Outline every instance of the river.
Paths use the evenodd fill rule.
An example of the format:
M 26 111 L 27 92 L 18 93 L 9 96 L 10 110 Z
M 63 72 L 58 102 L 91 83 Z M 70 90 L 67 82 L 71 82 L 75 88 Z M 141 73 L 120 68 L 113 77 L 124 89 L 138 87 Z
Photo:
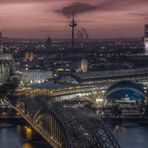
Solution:
M 138 127 L 128 128 L 120 127 L 119 127 L 113 130 L 115 131 L 113 132 L 116 138 L 121 146 L 121 148 L 148 148 L 148 125 L 147 127 L 145 126 L 140 126 Z
M 25 140 L 21 134 L 20 135 L 19 130 L 20 129 L 16 128 L 12 127 L 14 128 L 0 128 L 0 148 L 49 148 L 51 147 L 47 145 L 44 140 L 39 140 L 29 141 Z
M 148 127 L 143 127 L 127 128 L 119 127 L 115 129 L 114 129 L 113 133 L 120 144 L 121 146 L 121 148 L 148 148 Z M 44 140 L 40 140 L 30 141 L 29 142 L 23 138 L 19 132 L 18 128 L 14 128 L 15 127 L 11 128 L 0 128 L 0 148 L 49 148 L 51 147 L 47 145 Z

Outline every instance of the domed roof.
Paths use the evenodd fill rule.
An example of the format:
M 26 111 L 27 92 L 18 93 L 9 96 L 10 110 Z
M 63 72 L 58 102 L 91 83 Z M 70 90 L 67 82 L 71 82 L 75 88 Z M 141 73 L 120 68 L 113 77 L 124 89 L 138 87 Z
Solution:
M 137 83 L 133 81 L 127 80 L 123 80 L 125 81 L 120 81 L 114 84 L 110 87 L 108 89 L 105 96 L 107 100 L 108 99 L 115 100 L 120 100 L 124 98 L 129 98 L 130 100 L 134 100 L 145 99 L 146 97 L 146 95 L 143 88 Z

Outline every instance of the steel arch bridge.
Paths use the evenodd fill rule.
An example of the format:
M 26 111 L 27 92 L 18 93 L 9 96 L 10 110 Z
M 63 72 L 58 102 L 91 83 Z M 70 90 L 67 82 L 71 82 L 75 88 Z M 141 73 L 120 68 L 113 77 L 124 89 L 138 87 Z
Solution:
M 18 98 L 14 101 L 12 98 L 8 98 L 9 100 L 7 103 L 13 107 L 35 130 L 54 148 L 93 148 L 120 148 L 118 143 L 110 131 L 99 117 L 95 115 L 93 111 L 88 107 L 88 101 L 79 98 L 75 98 L 68 100 L 61 100 L 63 101 L 57 100 L 53 101 L 48 95 L 27 96 L 22 94 L 16 97 Z

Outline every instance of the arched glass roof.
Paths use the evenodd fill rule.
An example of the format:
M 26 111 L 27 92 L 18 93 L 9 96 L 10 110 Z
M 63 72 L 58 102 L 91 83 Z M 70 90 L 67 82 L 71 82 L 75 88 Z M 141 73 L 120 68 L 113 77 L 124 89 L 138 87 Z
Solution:
M 137 83 L 132 81 L 126 80 L 124 81 L 120 81 L 116 83 L 109 87 L 107 91 L 105 96 L 107 100 L 108 99 L 115 100 L 120 100 L 124 99 L 133 100 L 145 99 L 146 97 L 146 95 L 143 88 Z

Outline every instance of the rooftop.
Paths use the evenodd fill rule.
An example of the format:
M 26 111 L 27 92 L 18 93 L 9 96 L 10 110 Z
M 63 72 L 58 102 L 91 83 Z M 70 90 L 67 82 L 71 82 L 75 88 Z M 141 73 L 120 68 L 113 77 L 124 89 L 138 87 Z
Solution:
M 11 54 L 0 54 L 0 60 L 13 60 L 13 58 Z

